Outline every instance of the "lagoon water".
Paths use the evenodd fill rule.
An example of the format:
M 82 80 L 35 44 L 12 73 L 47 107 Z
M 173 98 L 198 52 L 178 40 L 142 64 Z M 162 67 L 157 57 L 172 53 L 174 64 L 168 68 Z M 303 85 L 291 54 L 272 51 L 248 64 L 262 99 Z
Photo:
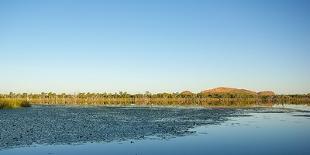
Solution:
M 92 154 L 150 155 L 152 154 L 156 155 L 175 154 L 183 155 L 228 154 L 292 154 L 310 155 L 310 109 L 289 107 L 287 108 L 279 107 L 267 108 L 214 108 L 150 107 L 111 107 L 89 106 L 34 106 L 30 108 L 24 108 L 12 110 L 0 110 L 0 155 L 40 155 L 44 154 L 49 155 L 62 155 L 73 154 L 77 155 Z

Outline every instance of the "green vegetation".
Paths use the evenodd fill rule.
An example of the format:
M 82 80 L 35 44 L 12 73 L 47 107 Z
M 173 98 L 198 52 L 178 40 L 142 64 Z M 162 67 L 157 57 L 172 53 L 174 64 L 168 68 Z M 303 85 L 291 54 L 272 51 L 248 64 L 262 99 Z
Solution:
M 29 101 L 23 100 L 23 99 L 7 98 L 0 98 L 0 109 L 12 109 L 22 107 L 29 107 L 31 106 Z
M 25 93 L 21 94 L 10 93 L 8 94 L 0 94 L 0 99 L 9 100 L 14 103 L 12 107 L 19 105 L 23 106 L 21 101 L 25 101 L 26 99 L 33 104 L 93 104 L 116 105 L 126 105 L 130 104 L 145 105 L 188 105 L 211 106 L 238 106 L 261 105 L 284 104 L 310 104 L 310 95 L 277 95 L 270 91 L 256 92 L 244 89 L 228 88 L 221 87 L 213 89 L 206 90 L 196 94 L 189 91 L 185 91 L 180 93 L 159 93 L 153 94 L 149 92 L 145 92 L 144 94 L 128 94 L 127 92 L 111 93 L 89 93 L 67 94 L 63 93 L 61 94 L 57 94 L 52 92 L 46 93 L 43 92 L 39 94 L 29 94 Z

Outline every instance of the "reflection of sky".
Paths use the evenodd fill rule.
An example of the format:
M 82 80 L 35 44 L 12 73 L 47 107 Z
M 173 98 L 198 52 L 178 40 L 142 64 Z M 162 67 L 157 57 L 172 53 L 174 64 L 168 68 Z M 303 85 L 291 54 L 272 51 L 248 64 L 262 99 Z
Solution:
M 299 110 L 310 111 L 310 106 L 304 105 L 300 105 L 286 104 L 276 104 L 274 105 L 273 106 L 273 107 L 278 108 L 286 108 Z
M 280 93 L 309 93 L 310 89 L 309 59 L 310 55 L 310 21 L 309 0 L 285 0 L 281 1 L 273 0 L 253 0 L 249 1 L 239 0 L 203 1 L 199 0 L 181 1 L 170 0 L 142 1 L 84 1 L 57 0 L 40 2 L 33 0 L 1 0 L 0 5 L 0 68 L 1 72 L 0 81 L 0 92 L 19 91 L 37 92 L 46 91 L 68 92 L 87 91 L 117 91 L 121 90 L 130 92 L 159 91 L 179 91 L 187 89 L 197 92 L 207 88 L 221 86 L 242 87 L 257 90 L 273 90 Z
M 47 146 L 43 146 L 24 148 L 2 151 L 0 154 L 25 154 L 26 151 L 31 155 L 52 153 L 57 154 L 113 154 L 168 154 L 194 154 L 198 155 L 213 154 L 221 154 L 225 155 L 230 154 L 255 154 L 259 155 L 264 154 L 309 154 L 310 152 L 308 147 L 310 142 L 310 119 L 306 117 L 294 117 L 293 114 L 306 114 L 299 112 L 293 112 L 291 113 L 252 113 L 253 116 L 249 117 L 235 117 L 228 121 L 220 125 L 214 125 L 196 128 L 195 130 L 198 134 L 166 140 L 150 140 L 150 139 L 134 141 L 131 143 L 130 141 L 120 142 L 87 144 L 81 145 Z

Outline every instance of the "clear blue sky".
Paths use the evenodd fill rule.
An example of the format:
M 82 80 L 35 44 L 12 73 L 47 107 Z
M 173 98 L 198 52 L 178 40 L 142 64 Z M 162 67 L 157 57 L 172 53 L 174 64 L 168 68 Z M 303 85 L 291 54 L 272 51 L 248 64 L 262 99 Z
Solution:
M 310 1 L 306 0 L 175 0 L 109 0 L 105 1 L 89 0 L 36 0 L 0 0 L 0 92 L 37 92 L 46 91 L 67 92 L 107 92 L 125 91 L 132 93 L 148 91 L 154 92 L 190 90 L 196 92 L 209 88 L 224 86 L 245 88 L 258 91 L 263 90 L 272 90 L 278 93 L 310 93 Z

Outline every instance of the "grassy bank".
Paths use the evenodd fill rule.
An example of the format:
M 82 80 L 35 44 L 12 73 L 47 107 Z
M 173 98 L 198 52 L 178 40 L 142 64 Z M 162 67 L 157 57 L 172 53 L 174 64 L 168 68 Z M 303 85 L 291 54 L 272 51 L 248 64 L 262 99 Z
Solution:
M 11 109 L 23 107 L 28 107 L 32 106 L 29 104 L 31 103 L 27 101 L 22 99 L 0 99 L 0 109 Z
M 235 97 L 237 98 L 220 97 L 216 98 L 212 97 L 198 97 L 194 96 L 188 97 L 155 97 L 151 96 L 147 97 L 137 97 L 133 96 L 129 97 L 89 97 L 67 96 L 39 97 L 28 97 L 28 102 L 26 100 L 27 98 L 6 98 L 0 99 L 0 109 L 7 108 L 29 107 L 31 102 L 31 104 L 44 104 L 55 105 L 60 104 L 67 105 L 118 105 L 122 106 L 127 105 L 131 105 L 133 104 L 139 106 L 139 105 L 144 106 L 152 105 L 165 106 L 223 106 L 227 107 L 242 106 L 270 106 L 276 104 L 295 104 L 310 105 L 310 97 L 306 96 L 287 96 L 275 95 L 277 96 L 259 97 Z
M 310 105 L 310 94 L 284 95 L 278 95 L 271 91 L 267 91 L 257 92 L 244 89 L 230 88 L 220 87 L 217 88 L 206 90 L 199 93 L 193 93 L 189 91 L 170 93 L 154 93 L 146 92 L 143 94 L 128 94 L 127 92 L 109 93 L 88 93 L 68 94 L 64 93 L 58 94 L 52 92 L 46 93 L 32 94 L 22 93 L 16 94 L 12 92 L 8 94 L 0 94 L 0 99 L 2 98 L 6 100 L 0 106 L 13 107 L 27 106 L 30 104 L 26 102 L 26 100 L 33 104 L 72 104 L 83 105 L 87 104 L 104 105 L 129 105 L 133 104 L 138 105 L 160 105 L 166 106 L 173 105 L 188 106 L 186 105 L 211 106 L 223 106 L 227 107 L 240 106 L 264 105 L 283 104 L 295 104 Z
M 176 98 L 145 97 L 143 98 L 128 97 L 108 98 L 109 97 L 97 98 L 87 97 L 83 98 L 75 97 L 69 97 L 37 98 L 30 98 L 29 101 L 34 104 L 67 104 L 86 105 L 90 104 L 101 105 L 128 105 L 132 104 L 139 105 L 177 105 L 184 106 L 188 105 L 209 106 L 238 106 L 261 105 L 285 104 L 306 104 L 310 105 L 310 98 L 306 97 L 291 97 L 273 96 L 271 97 L 266 97 L 244 98 L 214 98 L 208 97 L 200 98 L 196 97 Z

